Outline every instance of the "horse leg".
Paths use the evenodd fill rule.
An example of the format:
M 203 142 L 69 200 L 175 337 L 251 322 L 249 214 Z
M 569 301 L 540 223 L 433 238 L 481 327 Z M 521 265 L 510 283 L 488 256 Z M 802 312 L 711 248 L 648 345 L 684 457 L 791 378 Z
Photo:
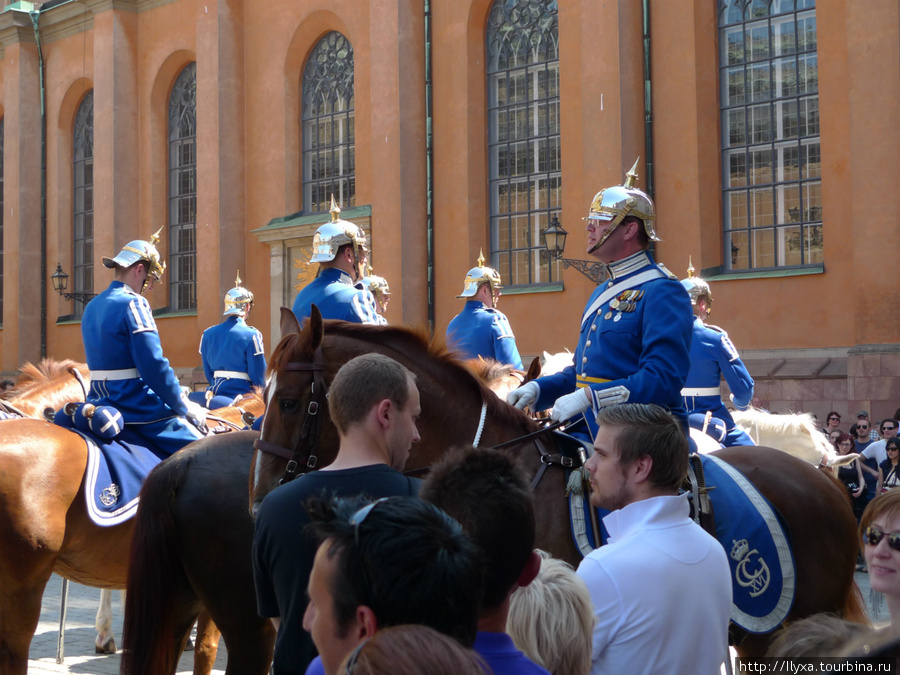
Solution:
M 218 645 L 221 633 L 205 608 L 197 620 L 197 636 L 195 644 L 193 675 L 210 675 L 217 656 Z
M 28 668 L 28 658 L 30 645 L 39 622 L 43 592 L 50 577 L 52 564 L 37 575 L 31 576 L 27 582 L 17 583 L 8 576 L 5 570 L 0 581 L 0 672 L 4 675 L 26 675 Z
M 115 637 L 112 628 L 112 591 L 105 589 L 101 589 L 100 594 L 100 601 L 98 611 L 95 620 L 95 626 L 97 631 L 97 635 L 95 639 L 95 653 L 100 654 L 111 654 L 116 653 L 116 649 Z

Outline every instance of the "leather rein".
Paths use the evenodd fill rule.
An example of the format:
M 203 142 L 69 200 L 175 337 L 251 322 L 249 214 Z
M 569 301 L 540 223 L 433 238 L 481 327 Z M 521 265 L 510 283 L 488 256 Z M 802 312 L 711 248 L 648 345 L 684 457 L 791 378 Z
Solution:
M 313 372 L 313 381 L 311 387 L 311 396 L 297 442 L 293 450 L 264 440 L 260 438 L 254 441 L 254 448 L 259 451 L 269 453 L 288 460 L 284 475 L 279 481 L 279 485 L 289 482 L 298 476 L 299 460 L 305 456 L 305 472 L 315 470 L 318 463 L 316 452 L 320 419 L 319 410 L 325 404 L 328 388 L 324 377 L 325 365 L 321 345 L 319 345 L 314 354 L 312 363 L 289 362 L 280 370 L 298 372 Z

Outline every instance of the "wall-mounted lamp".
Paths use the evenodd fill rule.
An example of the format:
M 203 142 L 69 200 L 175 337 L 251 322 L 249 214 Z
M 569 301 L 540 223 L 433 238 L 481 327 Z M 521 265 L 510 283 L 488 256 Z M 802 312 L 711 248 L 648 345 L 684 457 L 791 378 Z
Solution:
M 86 304 L 97 294 L 89 292 L 67 292 L 69 275 L 64 272 L 59 261 L 55 272 L 51 277 L 52 287 L 58 294 L 68 300 L 76 300 Z
M 604 280 L 607 276 L 606 266 L 602 262 L 576 259 L 568 259 L 562 257 L 568 233 L 560 226 L 557 216 L 554 216 L 546 229 L 541 232 L 546 250 L 557 260 L 561 261 L 565 268 L 572 267 L 597 284 Z

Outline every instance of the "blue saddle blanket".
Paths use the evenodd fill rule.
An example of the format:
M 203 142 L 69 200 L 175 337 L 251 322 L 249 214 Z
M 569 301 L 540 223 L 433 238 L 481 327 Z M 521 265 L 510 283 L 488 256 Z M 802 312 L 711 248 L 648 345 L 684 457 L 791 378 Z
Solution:
M 727 553 L 732 574 L 733 592 L 732 621 L 751 633 L 766 633 L 780 625 L 792 607 L 796 581 L 793 557 L 780 514 L 743 474 L 713 455 L 701 455 L 706 486 L 716 487 L 709 492 L 715 514 L 716 537 Z M 570 518 L 574 539 L 582 554 L 586 556 L 595 546 L 590 520 L 588 495 L 574 490 L 569 496 Z
M 91 520 L 100 527 L 117 525 L 131 518 L 137 510 L 140 490 L 144 480 L 151 470 L 168 456 L 155 448 L 146 447 L 144 439 L 126 429 L 113 440 L 98 439 L 79 429 L 69 428 L 75 433 L 81 436 L 87 445 L 88 457 L 84 486 L 87 507 Z

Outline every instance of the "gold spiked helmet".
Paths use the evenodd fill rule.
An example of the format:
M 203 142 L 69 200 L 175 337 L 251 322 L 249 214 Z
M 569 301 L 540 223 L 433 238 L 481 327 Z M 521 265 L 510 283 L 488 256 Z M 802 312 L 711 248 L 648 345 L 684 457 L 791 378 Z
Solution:
M 101 259 L 104 266 L 108 268 L 122 267 L 127 268 L 138 262 L 143 261 L 149 263 L 149 273 L 157 282 L 164 273 L 166 266 L 156 247 L 162 227 L 152 235 L 149 242 L 142 240 L 134 240 L 125 245 L 118 255 L 113 258 L 105 257 Z
M 477 260 L 477 266 L 469 270 L 465 278 L 463 292 L 457 298 L 466 298 L 474 296 L 477 292 L 480 286 L 485 283 L 490 283 L 493 290 L 499 290 L 502 288 L 501 279 L 499 272 L 489 267 L 484 266 L 483 248 Z
M 590 207 L 589 214 L 584 220 L 594 220 L 606 222 L 610 222 L 610 226 L 596 244 L 588 251 L 589 255 L 603 244 L 625 217 L 632 216 L 641 220 L 646 234 L 651 241 L 660 241 L 654 229 L 655 210 L 653 202 L 648 195 L 633 186 L 638 177 L 637 171 L 638 158 L 631 169 L 627 172 L 624 184 L 603 189 L 594 196 Z
M 225 307 L 224 316 L 235 315 L 242 317 L 246 316 L 246 311 L 252 307 L 254 300 L 253 293 L 248 289 L 243 287 L 238 269 L 235 282 L 235 287 L 231 289 L 225 294 L 224 303 Z

